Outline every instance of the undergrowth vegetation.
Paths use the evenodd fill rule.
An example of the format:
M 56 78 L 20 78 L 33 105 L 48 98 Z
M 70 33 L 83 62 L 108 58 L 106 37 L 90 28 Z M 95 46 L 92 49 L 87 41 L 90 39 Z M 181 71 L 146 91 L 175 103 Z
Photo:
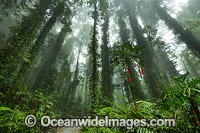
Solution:
M 57 96 L 55 92 L 54 95 L 50 96 L 46 96 L 44 93 L 40 92 L 33 92 L 29 90 L 23 90 L 25 91 L 17 92 L 16 94 L 13 98 L 13 100 L 17 101 L 15 105 L 11 103 L 9 105 L 3 104 L 7 101 L 6 94 L 8 93 L 2 94 L 1 92 L 1 99 L 0 104 L 1 102 L 0 113 L 0 131 L 3 132 L 11 132 L 9 133 L 16 132 L 40 132 L 47 129 L 42 128 L 40 122 L 41 117 L 45 115 L 47 115 L 53 118 L 58 118 L 60 114 L 54 109 L 54 105 L 56 104 L 55 100 Z M 26 126 L 25 123 L 25 117 L 31 114 L 37 117 L 37 124 L 32 128 Z
M 148 126 L 150 119 L 175 119 L 176 123 L 176 127 L 134 127 L 131 125 L 127 126 L 132 129 L 127 129 L 127 127 L 119 127 L 115 126 L 111 127 L 83 127 L 82 131 L 90 133 L 99 132 L 117 133 L 124 132 L 151 132 L 149 131 L 158 132 L 182 132 L 180 131 L 188 132 L 192 132 L 198 129 L 199 115 L 200 95 L 200 79 L 196 79 L 192 78 L 187 74 L 177 78 L 172 78 L 173 80 L 169 87 L 163 90 L 159 99 L 148 99 L 145 101 L 140 100 L 136 100 L 136 105 L 132 104 L 125 103 L 124 105 L 119 105 L 114 102 L 112 107 L 105 107 L 99 106 L 96 116 L 103 119 L 107 116 L 111 119 L 146 119 Z M 49 96 L 47 96 L 43 90 L 33 92 L 25 88 L 22 92 L 16 92 L 14 97 L 10 98 L 11 101 L 15 101 L 15 103 L 5 104 L 8 99 L 6 90 L 0 96 L 1 100 L 0 115 L 0 132 L 37 132 L 50 130 L 40 126 L 40 120 L 42 116 L 47 115 L 53 118 L 59 118 L 62 113 L 58 110 L 54 108 L 57 103 L 56 99 L 60 96 L 58 94 L 56 91 Z M 26 126 L 24 121 L 26 116 L 30 114 L 36 115 L 37 120 L 37 124 L 32 128 Z M 70 117 L 75 118 L 75 115 Z
M 192 79 L 186 74 L 178 78 L 173 78 L 174 80 L 170 86 L 162 91 L 160 98 L 156 100 L 154 99 L 143 101 L 136 100 L 136 106 L 130 105 L 123 106 L 113 103 L 113 107 L 107 107 L 99 109 L 97 116 L 102 119 L 105 119 L 105 115 L 106 116 L 111 119 L 147 119 L 147 126 L 151 119 L 175 119 L 176 124 L 175 127 L 133 127 L 130 122 L 127 127 L 117 127 L 118 126 L 110 127 L 86 127 L 82 128 L 82 130 L 89 133 L 93 133 L 95 132 L 99 133 L 103 132 L 110 133 L 136 132 L 142 132 L 146 133 L 151 132 L 191 132 L 196 131 L 200 128 L 198 124 L 199 120 L 198 109 L 199 104 L 200 106 L 200 79 Z M 127 129 L 128 126 L 133 129 Z

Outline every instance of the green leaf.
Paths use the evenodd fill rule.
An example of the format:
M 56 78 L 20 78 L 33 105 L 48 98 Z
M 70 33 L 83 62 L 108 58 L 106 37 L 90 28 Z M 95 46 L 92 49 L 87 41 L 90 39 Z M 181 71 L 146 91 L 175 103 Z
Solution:
M 200 90 L 198 90 L 194 88 L 191 89 L 199 93 L 200 93 Z
M 0 96 L 4 96 L 4 94 L 0 92 Z
M 0 107 L 0 111 L 12 111 L 10 108 L 6 107 Z
M 189 87 L 187 90 L 187 94 L 188 98 L 190 98 L 191 92 Z
M 0 75 L 0 79 L 4 79 L 4 76 L 2 75 Z

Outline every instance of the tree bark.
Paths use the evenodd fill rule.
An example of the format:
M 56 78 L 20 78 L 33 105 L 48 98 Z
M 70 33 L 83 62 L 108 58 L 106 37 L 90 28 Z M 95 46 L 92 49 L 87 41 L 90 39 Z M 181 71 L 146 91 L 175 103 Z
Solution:
M 192 34 L 189 30 L 185 29 L 173 18 L 169 15 L 165 9 L 160 6 L 157 2 L 154 2 L 153 5 L 155 9 L 158 16 L 163 20 L 164 20 L 167 26 L 174 31 L 174 32 L 178 37 L 181 40 L 186 43 L 186 44 L 191 51 L 193 51 L 196 56 L 200 58 L 200 41 L 197 40 Z
M 71 88 L 70 86 L 68 89 L 71 89 L 71 94 L 70 92 L 71 96 L 71 99 L 74 100 L 75 100 L 75 97 L 76 89 L 79 83 L 78 74 L 79 76 L 79 59 L 81 51 L 81 45 L 80 45 L 78 54 L 77 59 L 76 67 L 73 81 L 72 82 Z
M 90 87 L 91 103 L 91 113 L 93 117 L 94 111 L 95 111 L 98 100 L 97 81 L 98 77 L 97 70 L 97 41 L 96 37 L 97 33 L 96 27 L 97 29 L 97 21 L 98 17 L 97 6 L 97 1 L 94 5 L 94 9 L 93 16 L 94 22 L 92 35 L 91 50 L 91 57 L 92 65 L 91 63 L 92 69 L 92 74 L 90 78 Z
M 103 98 L 103 103 L 106 107 L 111 106 L 113 105 L 111 104 L 113 100 L 113 90 L 111 85 L 112 81 L 111 76 L 110 64 L 109 61 L 110 63 L 110 58 L 109 54 L 110 52 L 108 46 L 108 38 L 109 34 L 108 36 L 109 19 L 108 13 L 106 13 L 105 16 L 104 21 L 105 21 L 103 25 L 103 40 L 102 51 L 101 49 L 102 53 L 102 86 L 101 91 Z
M 193 76 L 197 78 L 200 77 L 200 76 L 197 72 L 197 70 L 195 66 L 194 65 L 194 64 L 189 57 L 189 55 L 185 54 L 183 56 L 186 62 L 186 66 L 188 69 L 189 73 Z
M 133 3 L 128 0 L 124 3 L 124 4 L 129 17 L 131 27 L 135 35 L 137 42 L 138 46 L 139 46 L 143 49 L 142 51 L 142 55 L 144 55 L 145 59 L 145 64 L 144 71 L 146 78 L 145 76 L 145 81 L 151 91 L 151 94 L 155 97 L 159 97 L 160 93 L 160 90 L 161 86 L 159 82 L 158 82 L 159 80 L 156 75 L 157 75 L 155 70 L 154 69 L 153 58 L 153 53 L 151 51 L 149 42 L 146 39 L 143 35 L 143 34 L 137 20 L 135 10 L 135 3 Z
M 58 17 L 63 13 L 56 11 L 59 9 L 56 9 L 51 17 L 48 21 L 45 26 L 42 30 L 37 39 L 34 45 L 31 49 L 30 54 L 29 62 L 25 62 L 22 66 L 19 72 L 20 74 L 25 75 L 28 71 L 29 69 L 30 71 L 30 68 L 33 62 L 37 57 L 39 53 L 40 49 L 44 43 L 45 38 L 56 22 Z
M 54 65 L 57 57 L 58 56 L 61 49 L 63 43 L 66 36 L 67 32 L 69 32 L 69 25 L 66 24 L 66 26 L 65 24 L 58 36 L 55 43 L 49 51 L 47 57 L 47 58 L 44 63 L 43 63 L 39 72 L 39 75 L 38 75 L 34 84 L 32 88 L 32 90 L 34 90 L 40 88 L 42 84 L 41 83 L 42 80 L 44 75 L 45 75 L 45 73 L 49 71 L 51 67 L 52 66 Z
M 145 97 L 143 91 L 142 92 L 140 81 L 139 81 L 137 73 L 134 68 L 135 65 L 132 65 L 132 63 L 130 63 L 130 59 L 126 57 L 125 59 L 125 63 L 126 63 L 128 69 L 127 72 L 129 69 L 131 77 L 131 78 L 133 82 L 134 85 L 132 87 L 130 84 L 131 92 L 132 95 L 134 100 L 134 96 L 135 97 L 139 99 L 144 99 Z M 128 36 L 128 32 L 126 28 L 126 25 L 124 21 L 121 16 L 120 14 L 118 22 L 119 23 L 120 31 L 120 36 L 123 44 L 126 45 L 126 42 L 127 44 L 129 38 Z M 128 94 L 128 89 L 127 88 L 125 89 Z
M 175 65 L 169 58 L 167 54 L 163 48 L 158 48 L 158 50 L 156 51 L 158 54 L 159 59 L 162 65 L 162 66 L 164 69 L 169 75 L 170 76 L 177 77 L 179 74 L 177 70 L 176 69 Z
M 5 88 L 10 88 L 14 89 L 13 92 L 14 93 L 18 87 L 11 88 L 13 87 L 12 85 L 14 81 L 17 76 L 17 73 L 20 69 L 21 64 L 24 62 L 24 55 L 27 54 L 27 49 L 29 49 L 30 48 L 33 41 L 34 40 L 38 30 L 39 30 L 45 19 L 46 11 L 49 7 L 50 6 L 52 1 L 50 0 L 46 1 L 42 0 L 40 0 L 38 4 L 36 4 L 35 8 L 31 10 L 29 15 L 23 17 L 21 23 L 11 28 L 11 34 L 8 39 L 4 42 L 5 46 L 4 48 L 0 50 L 1 55 L 0 56 L 1 59 L 0 64 L 4 64 L 0 66 L 0 75 L 1 75 L 5 76 L 4 77 L 3 81 L 1 78 L 0 83 L 0 87 Z

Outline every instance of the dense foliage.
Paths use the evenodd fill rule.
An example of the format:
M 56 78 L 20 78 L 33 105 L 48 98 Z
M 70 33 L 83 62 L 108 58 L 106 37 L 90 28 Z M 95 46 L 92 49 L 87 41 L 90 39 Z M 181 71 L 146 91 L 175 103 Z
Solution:
M 0 132 L 4 133 L 23 132 L 57 132 L 60 127 L 42 127 L 40 123 L 41 116 L 48 116 L 53 119 L 80 118 L 94 117 L 104 118 L 107 116 L 114 119 L 146 119 L 148 126 L 151 119 L 174 119 L 176 123 L 176 127 L 119 127 L 115 126 L 111 127 L 77 127 L 78 131 L 93 133 L 95 132 L 99 133 L 103 132 L 108 133 L 139 132 L 200 132 L 200 28 L 199 24 L 200 20 L 200 4 L 199 0 L 190 0 L 182 6 L 176 4 L 178 0 L 101 0 L 36 0 L 32 1 L 28 0 L 0 0 L 0 37 Z M 30 114 L 36 116 L 37 122 L 34 127 L 28 127 L 25 123 L 26 118 Z M 67 132 L 72 128 L 70 127 L 65 127 L 60 129 Z M 180 8 L 179 12 L 175 7 Z

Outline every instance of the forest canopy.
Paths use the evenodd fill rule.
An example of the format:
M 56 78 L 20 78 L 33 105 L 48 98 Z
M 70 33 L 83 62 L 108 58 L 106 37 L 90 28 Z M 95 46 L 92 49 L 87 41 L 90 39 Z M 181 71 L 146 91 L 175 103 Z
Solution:
M 142 132 L 146 133 L 153 132 L 200 132 L 200 0 L 194 0 L 86 0 L 0 0 L 0 132 L 4 133 L 50 132 L 62 132 L 115 133 Z M 145 125 L 149 125 L 152 119 L 173 119 L 176 126 L 143 126 L 127 128 L 126 126 L 114 126 L 92 127 L 88 125 L 74 128 L 66 126 L 49 126 L 45 127 L 40 124 L 40 121 L 43 116 L 48 116 L 52 119 L 69 119 L 88 118 L 92 120 L 98 117 L 104 119 L 106 115 L 111 119 L 145 119 Z M 27 126 L 27 115 L 32 115 L 36 118 L 28 122 L 36 124 Z

